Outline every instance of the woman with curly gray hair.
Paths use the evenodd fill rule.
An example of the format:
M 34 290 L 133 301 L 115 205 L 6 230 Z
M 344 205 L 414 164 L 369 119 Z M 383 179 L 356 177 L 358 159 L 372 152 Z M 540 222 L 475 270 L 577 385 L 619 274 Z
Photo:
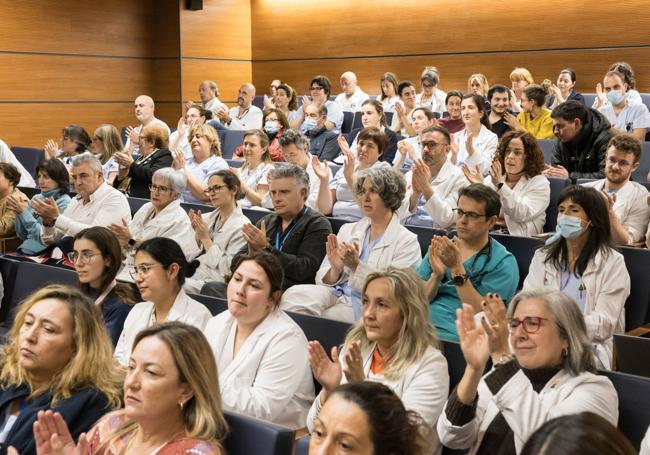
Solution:
M 367 276 L 374 271 L 391 266 L 399 268 L 415 268 L 421 258 L 420 247 L 416 236 L 401 225 L 396 213 L 406 192 L 406 184 L 402 174 L 390 168 L 371 168 L 358 173 L 354 188 L 358 204 L 363 214 L 363 218 L 357 222 L 343 225 L 337 235 L 329 234 L 326 246 L 326 256 L 316 276 L 316 285 L 300 285 L 289 288 L 282 297 L 281 307 L 286 310 L 315 315 L 350 322 L 358 320 L 362 313 L 361 290 Z

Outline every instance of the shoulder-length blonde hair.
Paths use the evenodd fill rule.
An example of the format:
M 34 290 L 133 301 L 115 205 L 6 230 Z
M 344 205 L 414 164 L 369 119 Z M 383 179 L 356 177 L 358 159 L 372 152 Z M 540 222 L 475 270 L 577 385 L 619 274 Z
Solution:
M 112 345 L 99 308 L 79 290 L 66 285 L 49 285 L 31 294 L 21 305 L 9 333 L 9 341 L 0 354 L 2 369 L 0 373 L 0 381 L 7 385 L 27 385 L 32 393 L 36 392 L 30 374 L 21 367 L 19 360 L 19 333 L 25 321 L 28 312 L 36 303 L 46 299 L 55 299 L 65 304 L 71 315 L 72 325 L 73 355 L 64 368 L 54 376 L 49 387 L 52 397 L 51 407 L 59 401 L 70 398 L 77 389 L 89 387 L 99 390 L 106 396 L 109 404 L 113 409 L 122 405 L 122 391 L 123 375 L 114 367 Z
M 188 137 L 189 137 L 190 142 L 194 136 L 198 134 L 207 138 L 210 144 L 211 154 L 217 156 L 221 156 L 221 145 L 219 137 L 214 128 L 209 125 L 205 124 L 201 124 L 195 126 L 191 129 Z
M 112 157 L 115 152 L 121 152 L 124 147 L 120 134 L 115 126 L 108 124 L 101 124 L 94 132 L 94 138 L 98 139 L 102 141 L 102 150 L 99 157 L 102 164 L 105 164 Z
M 402 324 L 397 342 L 394 346 L 388 360 L 387 367 L 384 371 L 384 376 L 389 379 L 398 379 L 409 366 L 421 359 L 429 347 L 439 347 L 436 331 L 429 318 L 429 306 L 423 282 L 412 270 L 392 267 L 369 274 L 364 284 L 362 295 L 365 295 L 368 285 L 373 281 L 379 279 L 385 279 L 391 294 L 389 297 L 399 305 Z M 362 350 L 370 348 L 374 343 L 367 338 L 363 320 L 359 320 L 351 329 L 346 337 L 344 345 L 347 349 L 353 341 L 359 341 Z
M 152 326 L 139 332 L 134 340 L 133 351 L 144 338 L 155 337 L 165 343 L 170 350 L 177 370 L 180 383 L 188 384 L 192 391 L 193 395 L 182 408 L 182 418 L 187 437 L 208 441 L 218 446 L 223 451 L 222 444 L 228 433 L 228 426 L 222 411 L 221 399 L 215 358 L 206 338 L 200 330 L 194 327 L 178 321 L 171 321 Z M 137 429 L 139 425 L 135 422 L 128 419 L 110 435 L 106 439 L 95 453 L 101 453 L 113 442 L 127 435 L 132 435 Z
M 489 89 L 489 84 L 487 78 L 484 74 L 480 73 L 476 73 L 471 75 L 468 79 L 467 88 L 467 93 L 472 93 L 471 84 L 475 81 L 477 81 L 481 87 L 481 91 L 480 95 L 487 98 L 487 93 Z

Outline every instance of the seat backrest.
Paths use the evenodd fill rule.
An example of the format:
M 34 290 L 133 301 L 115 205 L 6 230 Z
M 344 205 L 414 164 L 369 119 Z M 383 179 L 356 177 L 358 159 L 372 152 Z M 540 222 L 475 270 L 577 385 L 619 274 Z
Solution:
M 23 193 L 30 199 L 35 195 L 41 193 L 41 190 L 39 188 L 35 188 L 18 186 L 18 189 Z
M 582 178 L 576 180 L 576 184 L 581 185 L 595 181 L 595 179 Z
M 619 415 L 618 428 L 632 443 L 637 450 L 639 450 L 641 442 L 648 428 L 650 421 L 650 378 L 646 378 L 622 373 L 607 371 L 601 371 L 600 374 L 608 377 L 612 382 L 617 392 L 619 401 Z
M 233 130 L 228 130 L 223 132 L 223 140 L 221 141 L 222 157 L 225 159 L 229 159 L 233 156 L 235 149 L 239 146 L 243 144 L 243 140 L 245 131 Z
M 338 172 L 341 167 L 341 165 L 339 165 L 332 163 L 328 162 L 328 164 L 332 173 L 332 176 L 336 175 L 337 171 Z
M 296 455 L 309 455 L 309 448 L 311 437 L 308 435 L 300 438 L 296 440 L 295 452 L 293 453 Z
M 632 336 L 620 334 L 613 334 L 614 344 L 614 350 L 616 362 L 616 370 L 619 372 L 641 376 L 650 378 L 650 339 L 642 336 Z
M 571 180 L 551 177 L 547 177 L 550 183 L 550 200 L 546 212 L 546 219 L 544 227 L 544 232 L 553 232 L 556 226 L 558 209 L 557 209 L 559 195 L 563 188 L 571 184 Z
M 270 212 L 263 210 L 252 209 L 248 208 L 249 209 L 244 209 L 242 210 L 244 215 L 250 220 L 252 224 L 255 224 L 260 220 L 271 212 Z
M 545 163 L 550 164 L 552 163 L 553 151 L 556 141 L 552 140 L 544 139 L 546 140 L 537 140 L 543 153 Z
M 535 251 L 543 245 L 542 241 L 538 239 L 530 237 L 512 236 L 512 235 L 492 233 L 491 236 L 505 247 L 508 251 L 514 255 L 517 261 L 519 272 L 519 281 L 518 288 L 521 289 L 523 285 L 524 280 L 528 274 L 530 264 L 534 255 Z
M 4 321 L 9 308 L 11 305 L 16 278 L 20 262 L 9 258 L 5 256 L 0 258 L 0 275 L 2 276 L 3 286 L 3 293 L 2 302 L 0 305 L 0 321 Z
M 640 93 L 640 96 L 644 105 L 650 110 L 650 94 L 648 93 Z
M 648 278 L 648 267 L 650 263 L 650 250 L 635 248 L 623 247 L 620 250 L 624 257 L 627 270 L 630 276 L 631 286 L 630 294 L 625 304 L 625 319 L 626 332 L 644 324 L 648 321 L 650 301 L 650 281 Z
M 264 97 L 263 95 L 259 95 L 254 97 L 252 104 L 253 105 L 261 109 L 264 109 Z
M 206 306 L 213 316 L 215 316 L 227 310 L 228 309 L 228 305 L 226 300 L 220 298 L 198 294 L 189 294 L 190 297 Z
M 45 161 L 45 155 L 43 149 L 27 147 L 14 146 L 16 147 L 11 147 L 11 150 L 22 165 L 34 178 L 37 178 L 36 172 L 36 168 Z
M 328 219 L 332 228 L 332 230 L 333 234 L 337 235 L 341 227 L 345 224 L 351 222 L 348 220 L 339 218 L 329 217 L 328 218 Z
M 352 126 L 351 131 L 352 131 L 359 128 L 363 128 L 362 119 L 362 112 L 355 112 Z
M 348 323 L 309 315 L 291 312 L 286 312 L 301 328 L 305 334 L 306 338 L 310 341 L 319 341 L 327 353 L 330 353 L 332 347 L 342 345 L 349 330 L 352 326 Z
M 195 212 L 200 210 L 203 214 L 211 212 L 214 210 L 214 207 L 206 204 L 191 203 L 185 202 L 181 202 L 181 206 L 188 214 L 190 209 L 193 209 Z
M 295 436 L 295 432 L 289 429 L 268 422 L 229 412 L 224 412 L 225 417 L 229 426 L 230 430 L 224 444 L 225 451 L 230 455 L 291 455 Z
M 647 142 L 643 142 L 643 147 L 641 156 L 639 161 L 640 165 L 633 173 L 631 179 L 637 182 L 647 182 L 647 176 L 650 171 L 650 142 L 645 141 Z
M 390 126 L 392 123 L 392 121 L 394 114 L 393 112 L 385 112 L 386 121 L 388 126 Z
M 585 105 L 588 107 L 592 107 L 594 103 L 596 98 L 596 94 L 594 93 L 582 93 L 583 96 L 585 101 Z
M 151 202 L 150 199 L 132 197 L 128 197 L 127 199 L 130 207 L 131 215 L 134 216 L 137 211 L 144 205 L 149 202 Z
M 352 130 L 352 126 L 354 121 L 354 117 L 355 113 L 351 112 L 344 111 L 343 114 L 344 116 L 341 128 L 341 133 L 346 134 L 350 132 Z
M 450 234 L 444 230 L 436 229 L 420 226 L 405 225 L 405 227 L 410 231 L 417 235 L 419 244 L 421 249 L 421 254 L 423 258 L 426 253 L 431 243 L 432 238 L 434 235 L 443 236 L 447 236 Z

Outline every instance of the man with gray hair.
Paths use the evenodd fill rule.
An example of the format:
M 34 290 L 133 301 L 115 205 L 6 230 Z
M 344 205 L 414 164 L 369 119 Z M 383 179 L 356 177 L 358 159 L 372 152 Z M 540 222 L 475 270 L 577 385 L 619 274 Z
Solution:
M 340 78 L 340 85 L 343 91 L 335 98 L 335 102 L 343 111 L 352 112 L 360 111 L 362 103 L 368 99 L 369 99 L 369 95 L 364 92 L 358 85 L 357 78 L 354 72 L 348 71 L 342 74 Z
M 228 111 L 227 107 L 219 98 L 220 95 L 217 84 L 213 81 L 209 80 L 205 80 L 200 83 L 198 90 L 201 102 L 200 104 L 204 109 L 212 111 L 216 117 L 218 111 L 223 110 Z M 187 109 L 194 103 L 191 101 L 185 104 Z
M 63 238 L 73 236 L 82 230 L 94 226 L 107 226 L 111 224 L 120 224 L 131 221 L 130 207 L 126 196 L 105 182 L 101 163 L 90 151 L 73 157 L 70 173 L 71 182 L 75 187 L 77 194 L 71 201 L 62 214 L 53 198 L 46 198 L 41 200 L 33 199 L 32 204 L 35 212 L 42 217 L 41 238 L 43 244 L 47 245 Z
M 150 96 L 144 95 L 140 95 L 135 99 L 134 106 L 135 117 L 141 123 L 136 127 L 128 126 L 126 129 L 127 137 L 127 141 L 125 145 L 125 150 L 129 153 L 137 155 L 139 154 L 139 134 L 143 127 L 152 124 L 157 124 L 163 127 L 167 130 L 168 136 L 170 133 L 170 129 L 164 121 L 156 118 L 154 114 L 155 110 L 154 100 Z
M 219 109 L 216 114 L 218 119 L 222 125 L 231 130 L 239 130 L 262 129 L 263 114 L 261 109 L 256 106 L 252 105 L 256 92 L 254 85 L 250 83 L 245 83 L 239 89 L 237 101 L 237 105 L 229 110 L 223 109 Z
M 276 167 L 271 171 L 270 192 L 275 212 L 265 216 L 255 225 L 246 223 L 243 227 L 243 234 L 247 244 L 233 257 L 233 264 L 243 255 L 262 250 L 278 255 L 283 266 L 284 274 L 283 290 L 297 284 L 307 284 L 314 283 L 316 273 L 326 253 L 325 248 L 328 235 L 332 232 L 330 224 L 326 217 L 305 205 L 309 190 L 309 177 L 303 168 L 289 164 Z M 214 295 L 224 297 L 225 286 L 221 283 L 212 282 L 205 285 L 200 294 Z

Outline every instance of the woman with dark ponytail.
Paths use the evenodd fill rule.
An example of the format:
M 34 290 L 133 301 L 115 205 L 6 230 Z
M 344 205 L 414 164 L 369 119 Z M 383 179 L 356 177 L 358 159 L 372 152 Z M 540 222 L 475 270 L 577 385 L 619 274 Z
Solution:
M 182 289 L 186 277 L 192 276 L 200 263 L 196 259 L 188 263 L 180 246 L 173 240 L 161 237 L 155 237 L 140 244 L 136 249 L 134 265 L 129 271 L 145 301 L 135 305 L 127 317 L 114 354 L 115 358 L 124 366 L 128 364 L 134 341 L 138 332 L 154 324 L 169 321 L 180 321 L 203 330 L 211 315 L 208 309 L 200 303 L 188 297 Z
M 419 455 L 432 453 L 426 432 L 432 430 L 423 425 L 420 417 L 415 411 L 407 411 L 399 397 L 387 386 L 376 382 L 366 381 L 357 383 L 349 383 L 336 387 L 316 419 L 311 435 L 309 454 L 331 453 L 327 449 L 343 444 L 355 447 L 354 453 L 371 453 L 375 455 Z

